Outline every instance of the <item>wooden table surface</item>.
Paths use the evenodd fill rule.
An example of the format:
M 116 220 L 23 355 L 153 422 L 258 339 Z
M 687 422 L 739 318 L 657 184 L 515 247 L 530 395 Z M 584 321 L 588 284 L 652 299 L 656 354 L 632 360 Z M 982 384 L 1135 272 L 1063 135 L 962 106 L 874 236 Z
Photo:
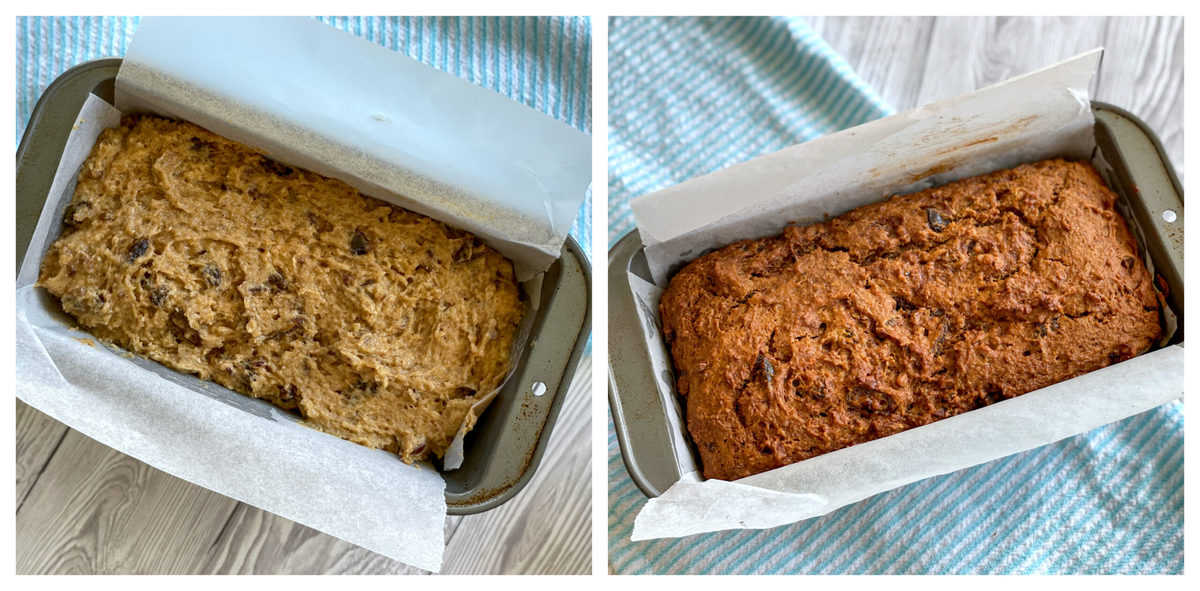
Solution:
M 1182 182 L 1183 176 L 1184 21 L 1180 17 L 810 17 L 809 22 L 892 107 L 900 111 L 964 93 L 1041 68 L 1096 47 L 1105 47 L 1100 73 L 1093 86 L 1093 98 L 1121 107 L 1142 119 L 1158 134 Z
M 418 574 L 423 572 L 275 515 L 251 507 L 169 475 L 92 440 L 18 401 L 16 411 L 16 573 L 293 574 Z M 499 573 L 566 574 L 591 572 L 591 419 L 590 414 L 591 356 L 582 359 L 537 472 L 523 491 L 498 508 L 478 515 L 447 518 L 444 573 Z

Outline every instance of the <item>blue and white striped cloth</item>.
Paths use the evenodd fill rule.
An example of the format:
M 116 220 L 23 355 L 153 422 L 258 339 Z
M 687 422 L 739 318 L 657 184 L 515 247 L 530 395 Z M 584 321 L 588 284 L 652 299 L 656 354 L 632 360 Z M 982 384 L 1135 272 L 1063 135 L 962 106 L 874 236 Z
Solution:
M 500 93 L 588 133 L 591 129 L 591 28 L 587 17 L 318 17 L 323 22 Z M 140 18 L 84 17 L 18 17 L 16 23 L 16 138 L 19 143 L 36 101 L 58 75 L 75 65 L 98 58 L 124 56 Z M 591 204 L 590 196 L 583 204 L 571 232 L 586 253 L 590 254 Z
M 1181 573 L 1183 565 L 1183 405 L 1178 402 L 1048 446 L 890 491 L 815 519 L 766 531 L 748 530 L 633 543 L 629 538 L 635 516 L 645 501 L 623 465 L 610 419 L 608 445 L 610 570 L 616 573 Z M 796 143 L 892 113 L 890 108 L 856 76 L 849 66 L 801 20 L 756 18 L 615 19 L 610 24 L 609 190 L 610 244 L 633 227 L 627 202 L 632 198 Z

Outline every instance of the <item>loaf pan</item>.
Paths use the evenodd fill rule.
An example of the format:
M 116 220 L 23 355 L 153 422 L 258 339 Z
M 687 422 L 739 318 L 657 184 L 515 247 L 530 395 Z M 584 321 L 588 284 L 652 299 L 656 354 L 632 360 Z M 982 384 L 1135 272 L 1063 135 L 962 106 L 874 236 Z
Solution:
M 609 252 L 609 404 L 623 461 L 635 484 L 649 497 L 657 497 L 679 480 L 685 470 L 678 461 L 670 432 L 666 409 L 657 393 L 646 341 L 641 332 L 648 329 L 639 322 L 629 281 L 630 272 L 652 282 L 643 251 L 641 239 L 636 229 L 621 238 Z M 1168 345 L 1183 343 L 1184 320 L 1184 220 L 1182 188 L 1158 137 L 1139 119 L 1123 109 L 1098 101 L 1092 101 L 1097 146 L 1113 170 L 1113 177 L 1105 180 L 1129 205 L 1130 221 L 1142 230 L 1148 253 L 1155 265 L 1156 281 L 1166 294 L 1169 306 L 1178 318 L 1178 329 Z M 688 450 L 695 459 L 695 449 Z
M 460 469 L 443 473 L 448 514 L 461 515 L 477 513 L 499 506 L 522 489 L 536 470 L 590 334 L 590 266 L 575 239 L 568 237 L 560 256 L 544 276 L 539 310 L 519 365 L 464 441 L 464 461 Z M 19 270 L 55 173 L 66 139 L 89 92 L 111 103 L 121 59 L 105 59 L 84 63 L 63 73 L 41 94 L 16 154 L 16 262 Z M 267 403 L 216 387 L 192 390 L 216 398 L 244 410 L 258 414 L 280 412 Z M 177 372 L 148 361 L 143 367 L 169 378 Z M 223 391 L 221 396 L 213 396 L 214 388 Z

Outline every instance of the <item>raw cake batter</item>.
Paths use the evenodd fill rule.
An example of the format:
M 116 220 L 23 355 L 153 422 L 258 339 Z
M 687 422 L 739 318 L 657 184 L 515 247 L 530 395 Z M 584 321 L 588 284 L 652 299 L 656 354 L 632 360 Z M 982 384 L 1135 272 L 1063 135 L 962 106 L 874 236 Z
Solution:
M 298 412 L 314 427 L 363 445 L 391 450 L 409 462 L 444 453 L 466 416 L 471 405 L 500 385 L 508 371 L 514 336 L 524 310 L 510 261 L 470 234 L 363 195 L 342 182 L 278 163 L 251 149 L 186 123 L 147 116 L 126 118 L 120 127 L 104 131 L 81 171 L 74 197 L 64 216 L 65 229 L 44 258 L 38 283 L 60 299 L 64 310 L 96 336 L 171 367 Z

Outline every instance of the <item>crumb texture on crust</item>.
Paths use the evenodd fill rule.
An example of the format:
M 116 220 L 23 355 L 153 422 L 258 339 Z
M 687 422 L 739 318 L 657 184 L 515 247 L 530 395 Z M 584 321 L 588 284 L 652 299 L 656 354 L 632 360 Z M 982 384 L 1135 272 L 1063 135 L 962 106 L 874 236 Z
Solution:
M 1037 389 L 1145 353 L 1160 336 L 1159 301 L 1134 239 L 1114 206 L 1116 198 L 1090 164 L 1049 159 L 864 206 L 821 224 L 789 227 L 779 236 L 736 243 L 694 260 L 673 277 L 661 300 L 662 327 L 674 362 L 678 391 L 686 405 L 687 427 L 699 451 L 705 477 L 733 480 L 905 430 Z
M 40 270 L 39 284 L 60 299 L 64 310 L 93 335 L 173 368 L 300 413 L 316 428 L 367 446 L 392 450 L 408 461 L 443 454 L 473 403 L 500 385 L 509 368 L 511 347 L 524 310 L 510 261 L 468 233 L 365 196 L 340 181 L 278 163 L 253 150 L 190 124 L 150 116 L 126 118 L 119 127 L 104 131 L 83 168 L 72 200 L 64 215 L 64 233 L 51 245 Z

